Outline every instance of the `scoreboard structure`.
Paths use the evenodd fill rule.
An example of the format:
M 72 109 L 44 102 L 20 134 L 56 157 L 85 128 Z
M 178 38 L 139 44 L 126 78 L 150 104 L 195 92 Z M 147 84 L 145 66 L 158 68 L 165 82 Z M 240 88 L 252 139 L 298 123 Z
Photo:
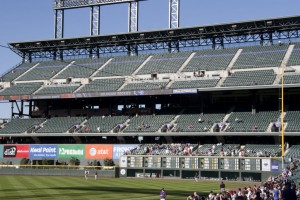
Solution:
M 265 179 L 271 175 L 277 175 L 281 170 L 281 158 L 251 157 L 212 157 L 184 156 L 140 155 L 138 156 L 134 155 L 120 156 L 120 177 L 152 177 L 162 178 L 167 177 L 186 178 L 194 178 L 197 173 L 200 178 L 207 179 L 239 180 L 252 181 L 260 181 Z

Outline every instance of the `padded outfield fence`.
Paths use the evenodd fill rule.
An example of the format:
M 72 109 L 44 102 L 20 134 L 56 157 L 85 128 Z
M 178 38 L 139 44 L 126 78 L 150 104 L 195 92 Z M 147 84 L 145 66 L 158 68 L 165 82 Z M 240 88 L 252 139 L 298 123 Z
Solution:
M 119 171 L 118 167 L 112 166 L 82 166 L 62 165 L 0 165 L 0 175 L 17 175 L 40 176 L 80 176 L 84 177 L 86 169 L 88 172 L 88 176 L 93 178 L 96 171 L 97 171 L 98 177 L 112 178 L 119 177 Z

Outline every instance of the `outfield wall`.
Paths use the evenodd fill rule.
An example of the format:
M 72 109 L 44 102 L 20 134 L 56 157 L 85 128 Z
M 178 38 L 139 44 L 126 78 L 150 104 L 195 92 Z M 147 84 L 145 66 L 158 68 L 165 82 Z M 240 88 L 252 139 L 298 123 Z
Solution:
M 96 170 L 99 178 L 114 178 L 119 176 L 119 172 L 118 168 L 114 167 L 102 167 L 80 166 L 69 166 L 37 165 L 0 165 L 0 175 L 17 175 L 38 176 L 80 176 L 84 177 L 85 171 L 86 169 L 89 173 L 88 177 L 89 176 L 93 178 Z
M 147 155 L 137 156 L 129 155 L 127 156 L 121 156 L 120 161 L 120 177 L 137 177 L 160 178 L 170 178 L 193 179 L 197 173 L 200 179 L 214 179 L 252 181 L 258 181 L 267 180 L 268 177 L 272 175 L 276 176 L 282 171 L 282 158 L 250 157 L 237 157 L 193 156 L 163 156 L 159 155 L 155 156 Z
M 282 169 L 282 158 L 244 157 L 186 156 L 146 155 L 132 156 L 134 155 L 122 156 L 123 153 L 138 146 L 138 144 L 126 144 L 122 145 L 118 144 L 7 144 L 5 145 L 0 145 L 0 160 L 4 165 L 1 167 L 0 174 L 14 174 L 51 175 L 82 176 L 84 168 L 89 168 L 91 162 L 98 161 L 104 166 L 103 160 L 107 158 L 114 160 L 115 165 L 120 166 L 120 170 L 113 170 L 113 172 L 105 173 L 107 171 L 99 170 L 110 177 L 147 177 L 170 178 L 178 178 L 189 179 L 194 177 L 197 172 L 201 178 L 255 181 L 265 180 L 271 175 L 277 175 Z M 69 162 L 73 158 L 79 159 L 78 168 L 75 169 Z M 52 162 L 50 167 L 38 166 L 42 160 L 47 160 Z M 30 160 L 29 165 L 19 167 L 20 161 L 25 158 Z
M 12 164 L 18 165 L 23 158 L 30 159 L 33 165 L 37 164 L 36 161 L 41 160 L 52 160 L 57 161 L 60 163 L 68 164 L 69 160 L 73 157 L 79 160 L 81 165 L 89 165 L 88 163 L 95 160 L 100 161 L 101 165 L 103 165 L 103 160 L 107 158 L 109 159 L 113 159 L 115 164 L 118 165 L 120 156 L 126 151 L 139 146 L 136 144 L 126 144 L 122 145 L 118 144 L 7 144 L 3 145 L 0 145 L 0 163 L 5 164 L 11 163 Z

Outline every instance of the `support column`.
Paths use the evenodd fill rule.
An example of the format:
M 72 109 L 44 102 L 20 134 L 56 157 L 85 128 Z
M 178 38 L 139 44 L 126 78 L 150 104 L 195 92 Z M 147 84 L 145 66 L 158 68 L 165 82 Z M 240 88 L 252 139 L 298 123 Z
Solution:
M 264 40 L 263 33 L 261 33 L 260 36 L 260 45 L 263 46 L 264 44 Z
M 215 50 L 216 48 L 216 38 L 211 38 L 212 44 L 212 49 Z
M 64 37 L 63 33 L 64 35 L 64 10 L 62 9 L 59 9 L 55 10 L 55 28 L 54 32 L 56 40 L 57 39 L 62 38 Z
M 136 2 L 131 2 L 129 3 L 128 12 L 128 32 L 137 32 L 138 30 L 138 9 L 139 5 L 138 1 L 134 1 Z
M 180 4 L 180 0 L 169 0 L 169 29 L 174 29 L 179 27 L 179 16 Z M 169 51 L 170 53 L 175 52 L 179 52 L 179 42 L 177 41 L 170 41 L 169 44 Z
M 22 52 L 22 63 L 25 63 L 26 57 L 26 53 L 24 52 Z
M 269 34 L 269 37 L 270 45 L 273 45 L 273 36 L 271 31 Z
M 12 100 L 11 105 L 11 119 L 13 119 L 14 115 L 14 102 Z
M 32 60 L 32 53 L 30 51 L 28 54 L 28 60 L 31 64 Z
M 169 0 L 169 28 L 171 29 L 180 27 L 179 26 L 179 12 L 180 4 L 180 0 Z
M 92 36 L 96 35 L 100 35 L 100 6 L 93 6 L 91 7 L 90 18 L 90 35 Z
M 129 3 L 128 12 L 128 32 L 137 32 L 138 30 L 138 17 L 139 3 L 138 1 L 134 1 Z M 137 55 L 138 53 L 138 46 L 136 45 L 132 45 L 128 46 L 128 54 L 131 55 Z
M 21 100 L 21 107 L 20 105 L 21 109 L 20 111 L 19 109 L 19 116 L 22 116 L 23 118 L 24 114 L 24 100 Z

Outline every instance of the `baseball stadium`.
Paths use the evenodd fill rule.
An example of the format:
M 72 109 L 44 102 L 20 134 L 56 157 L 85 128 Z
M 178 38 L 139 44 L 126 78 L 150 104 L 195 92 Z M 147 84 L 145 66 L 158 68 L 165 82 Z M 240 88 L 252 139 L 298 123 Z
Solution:
M 11 112 L 10 116 L 0 119 L 0 197 L 4 199 L 94 199 L 150 200 L 161 199 L 175 200 L 264 199 L 300 199 L 300 105 L 300 15 L 184 27 L 180 27 L 180 0 L 168 0 L 168 28 L 143 31 L 139 29 L 139 6 L 148 1 L 136 0 L 53 0 L 54 22 L 54 39 L 9 42 L 5 47 L 19 56 L 18 64 L 0 73 L 0 101 L 8 106 Z M 100 8 L 120 4 L 128 6 L 128 31 L 123 33 L 100 34 Z M 90 9 L 90 27 L 89 36 L 65 37 L 65 17 L 68 10 Z

